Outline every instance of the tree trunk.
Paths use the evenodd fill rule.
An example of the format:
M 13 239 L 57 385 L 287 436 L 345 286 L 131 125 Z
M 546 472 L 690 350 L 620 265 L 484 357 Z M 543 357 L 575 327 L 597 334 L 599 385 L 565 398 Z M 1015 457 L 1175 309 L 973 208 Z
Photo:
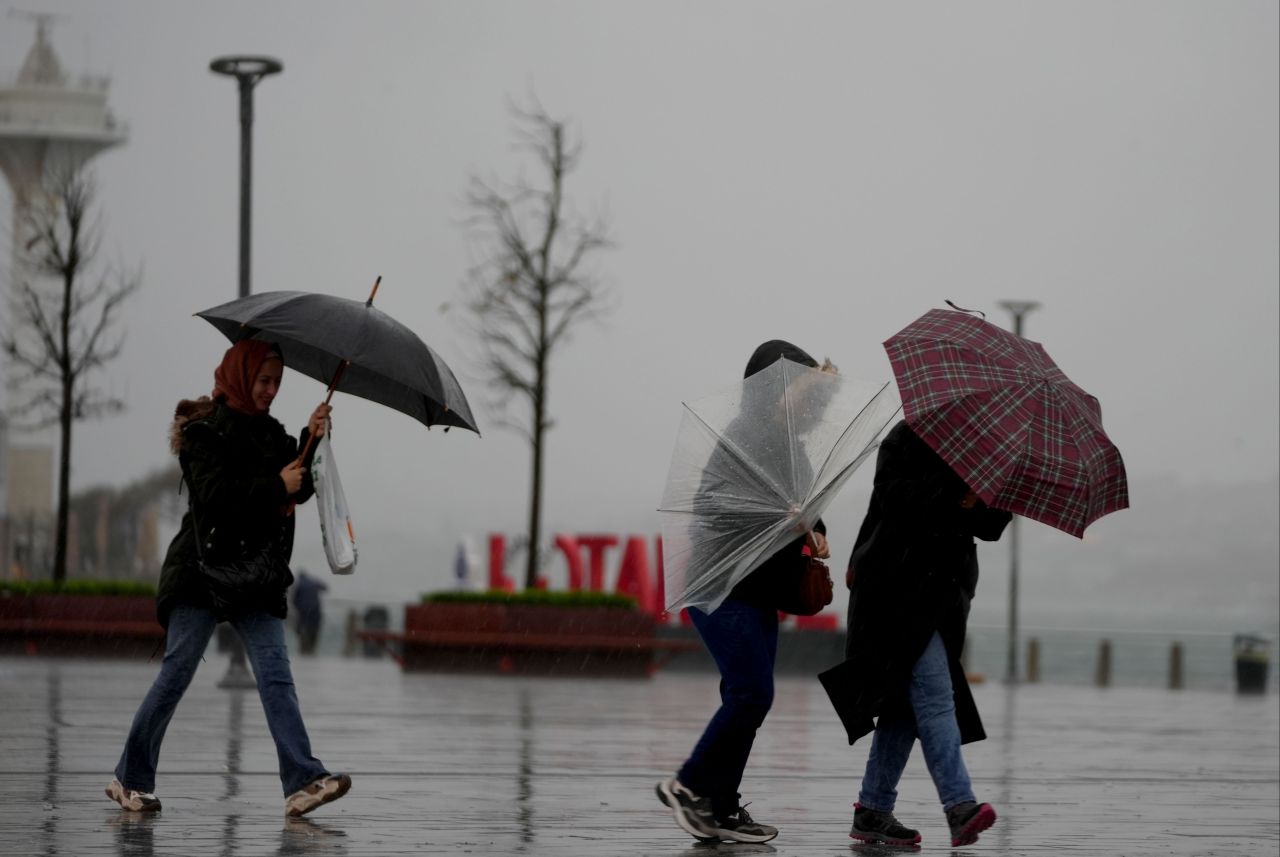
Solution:
M 539 574 L 542 482 L 544 436 L 542 418 L 543 408 L 540 394 L 534 409 L 535 419 L 532 447 L 532 463 L 530 511 L 526 560 L 525 589 L 530 590 L 535 588 Z
M 530 511 L 526 564 L 525 589 L 530 590 L 535 588 L 539 572 L 542 486 L 545 433 L 545 355 L 540 353 L 537 366 L 533 407 L 532 463 Z M 540 323 L 545 332 L 545 313 Z
M 61 404 L 59 417 L 60 441 L 58 491 L 55 530 L 55 550 L 52 575 L 54 581 L 60 583 L 66 579 L 68 536 L 70 455 L 73 414 L 74 377 L 71 364 L 70 326 L 72 311 L 72 293 L 76 269 L 74 263 L 70 263 L 64 274 L 64 290 L 61 317 Z M 73 225 L 73 239 L 79 231 Z
M 71 397 L 71 386 L 68 382 L 64 388 L 64 400 L 60 423 L 60 451 L 55 539 L 55 551 L 53 567 L 53 581 L 62 582 L 66 579 L 67 569 L 69 512 L 69 481 L 72 426 Z

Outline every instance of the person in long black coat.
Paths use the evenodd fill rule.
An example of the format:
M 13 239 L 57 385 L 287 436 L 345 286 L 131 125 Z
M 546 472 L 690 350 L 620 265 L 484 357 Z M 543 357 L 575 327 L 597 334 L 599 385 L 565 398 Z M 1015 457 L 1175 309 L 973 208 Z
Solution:
M 904 420 L 890 431 L 879 448 L 872 496 L 851 556 L 847 578 L 851 590 L 845 662 L 820 676 L 853 743 L 867 733 L 875 732 L 850 836 L 864 841 L 906 845 L 921 841 L 919 833 L 898 823 L 893 815 L 896 787 L 915 739 L 919 737 L 952 832 L 953 845 L 968 844 L 995 821 L 994 809 L 975 800 L 959 746 L 986 737 L 960 661 L 971 600 L 979 578 L 974 538 L 996 541 L 1011 518 L 1010 513 L 989 508 Z
M 343 795 L 352 785 L 348 774 L 331 774 L 313 754 L 299 708 L 285 641 L 286 580 L 267 591 L 251 590 L 234 608 L 212 597 L 200 569 L 201 562 L 224 562 L 254 554 L 272 544 L 286 563 L 293 547 L 294 507 L 314 494 L 306 465 L 296 460 L 300 443 L 325 432 L 330 408 L 324 403 L 315 409 L 300 439 L 294 438 L 268 413 L 283 377 L 283 357 L 274 344 L 245 340 L 228 349 L 216 371 L 213 395 L 179 402 L 171 430 L 171 449 L 179 458 L 191 504 L 166 555 L 157 595 L 157 616 L 166 630 L 165 651 L 159 674 L 136 713 L 107 795 L 128 812 L 157 812 L 162 806 L 154 791 L 160 749 L 168 725 L 197 668 L 218 622 L 229 621 L 244 644 L 256 678 L 267 722 L 276 747 L 287 816 L 299 816 Z

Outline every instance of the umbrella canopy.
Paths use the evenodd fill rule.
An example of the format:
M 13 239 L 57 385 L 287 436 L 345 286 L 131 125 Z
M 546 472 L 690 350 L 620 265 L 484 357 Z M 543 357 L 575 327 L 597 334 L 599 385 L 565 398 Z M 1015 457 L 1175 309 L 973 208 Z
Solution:
M 685 404 L 661 506 L 665 592 L 668 611 L 691 605 L 713 612 L 742 579 L 779 549 L 811 529 L 844 483 L 877 446 L 878 438 L 899 408 L 892 385 L 857 381 L 781 359 L 726 392 Z
M 1104 431 L 1098 400 L 1070 381 L 1040 345 L 965 312 L 935 308 L 884 342 L 901 395 L 906 421 L 987 504 L 1046 523 L 1077 537 L 1098 517 L 1129 506 L 1126 473 L 1120 453 Z
M 335 389 L 391 407 L 427 425 L 457 426 L 479 433 L 464 393 L 447 364 L 410 329 L 372 305 L 372 295 L 367 303 L 330 295 L 293 291 L 275 291 L 251 295 L 197 313 L 231 340 L 256 339 L 278 343 L 288 366 Z

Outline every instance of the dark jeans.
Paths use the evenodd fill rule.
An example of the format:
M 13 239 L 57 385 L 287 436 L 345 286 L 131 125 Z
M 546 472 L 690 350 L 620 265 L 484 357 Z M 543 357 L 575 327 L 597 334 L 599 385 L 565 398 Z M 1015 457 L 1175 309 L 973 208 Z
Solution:
M 774 693 L 773 674 L 778 638 L 778 620 L 776 611 L 727 598 L 712 614 L 690 607 L 689 616 L 720 671 L 721 706 L 712 718 L 689 758 L 678 773 L 679 780 L 695 793 L 709 799 L 717 819 L 723 820 L 739 808 L 738 790 L 756 733 L 771 708 Z
M 160 749 L 168 724 L 192 679 L 217 624 L 213 613 L 201 608 L 179 606 L 172 611 L 168 627 L 166 649 L 160 672 L 136 714 L 114 775 L 126 789 L 153 793 Z M 312 756 L 309 739 L 301 717 L 289 662 L 282 620 L 265 613 L 253 613 L 230 620 L 232 625 L 243 642 L 254 673 L 270 733 L 276 745 L 283 791 L 286 796 L 329 772 Z

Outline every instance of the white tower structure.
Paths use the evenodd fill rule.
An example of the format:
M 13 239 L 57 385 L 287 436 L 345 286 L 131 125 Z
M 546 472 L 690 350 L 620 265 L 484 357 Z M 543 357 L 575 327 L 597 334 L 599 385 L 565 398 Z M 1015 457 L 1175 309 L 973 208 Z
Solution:
M 82 167 L 94 154 L 126 141 L 126 128 L 115 119 L 107 105 L 109 78 L 82 75 L 72 80 L 63 70 L 48 38 L 54 14 L 10 11 L 10 15 L 24 17 L 35 22 L 35 40 L 14 80 L 0 82 L 0 165 L 12 194 L 11 248 L 7 282 L 3 284 L 0 324 L 12 325 L 16 286 L 30 275 L 26 253 L 29 216 L 32 206 L 46 197 L 52 179 Z M 8 414 L 15 373 L 0 352 L 0 372 L 4 377 L 0 398 L 0 575 L 7 576 L 10 560 L 9 518 L 22 503 L 21 493 L 10 479 L 13 463 Z M 36 460 L 50 460 L 47 454 L 35 456 Z

